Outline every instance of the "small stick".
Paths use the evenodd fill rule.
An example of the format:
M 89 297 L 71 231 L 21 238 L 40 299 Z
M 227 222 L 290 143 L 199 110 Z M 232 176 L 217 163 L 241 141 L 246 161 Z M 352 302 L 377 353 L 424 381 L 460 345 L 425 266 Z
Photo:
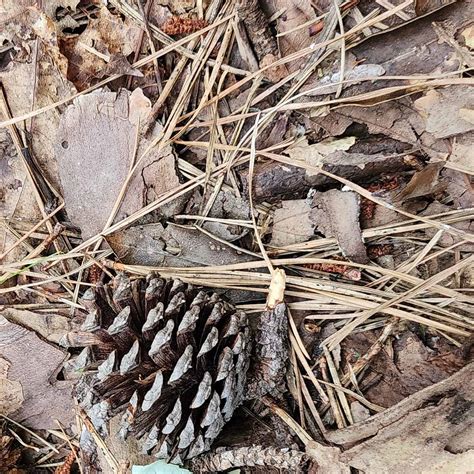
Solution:
M 142 4 L 142 0 L 138 0 L 138 4 L 143 20 L 144 28 L 147 35 L 151 51 L 153 55 L 157 52 L 150 30 L 148 22 L 148 18 L 149 12 L 153 2 L 153 0 L 148 0 L 144 9 Z M 158 60 L 156 57 L 153 61 L 155 72 L 156 81 L 159 93 L 161 94 L 163 89 L 161 80 L 161 76 L 159 70 Z
M 3 252 L 0 256 L 0 261 L 9 253 L 20 244 L 29 237 L 39 228 L 48 221 L 58 212 L 63 209 L 64 205 L 64 201 L 63 203 L 59 204 L 57 208 L 49 214 L 47 215 L 34 226 L 25 234 L 19 239 L 9 248 Z
M 35 452 L 39 452 L 42 450 L 36 446 L 28 444 L 22 440 L 22 439 L 15 431 L 10 428 L 9 429 L 9 430 L 12 435 L 20 444 L 26 448 L 28 448 L 34 450 Z
M 59 455 L 59 451 L 50 443 L 31 430 L 27 428 L 21 424 L 13 420 L 7 416 L 3 414 L 0 413 L 1 418 L 2 417 L 9 422 L 19 427 L 28 433 L 36 438 L 40 441 L 46 446 L 54 451 Z
M 302 376 L 300 372 L 300 387 L 301 385 L 303 395 L 306 401 L 311 413 L 319 428 L 323 434 L 327 431 L 317 410 L 314 402 L 310 394 L 303 376 Z
M 66 434 L 62 426 L 59 421 L 59 420 L 56 419 L 55 421 L 58 425 L 62 433 L 66 438 L 66 440 L 69 446 L 70 446 L 71 452 L 65 461 L 65 465 L 69 465 L 69 471 L 64 472 L 68 473 L 73 464 L 75 459 L 80 470 L 81 474 L 83 474 L 82 466 L 78 457 L 76 448 L 73 446 L 69 438 Z M 63 472 L 62 470 L 61 473 Z
M 38 245 L 33 251 L 28 254 L 25 258 L 34 258 L 40 255 L 43 251 L 47 249 L 52 242 L 57 239 L 66 228 L 64 225 L 58 222 L 55 225 L 52 232 L 45 238 L 43 242 Z
M 391 336 L 395 329 L 398 323 L 398 318 L 393 318 L 385 327 L 382 333 L 377 340 L 361 358 L 359 358 L 353 366 L 352 369 L 354 376 L 356 376 L 362 372 L 366 366 L 370 361 L 372 359 L 381 352 L 382 349 L 389 336 Z M 342 385 L 346 386 L 350 382 L 351 374 L 346 372 L 341 379 Z
M 326 346 L 323 346 L 324 353 L 331 376 L 335 385 L 340 386 L 341 385 L 337 371 L 333 361 L 332 356 L 330 352 Z M 340 391 L 336 392 L 343 410 L 349 423 L 352 424 L 354 423 L 348 402 L 344 392 Z

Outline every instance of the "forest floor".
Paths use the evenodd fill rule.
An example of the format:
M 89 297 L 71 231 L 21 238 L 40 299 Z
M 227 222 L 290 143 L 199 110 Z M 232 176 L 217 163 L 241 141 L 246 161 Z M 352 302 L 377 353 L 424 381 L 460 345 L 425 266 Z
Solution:
M 403 0 L 1 0 L 0 5 L 0 472 L 129 472 L 133 466 L 151 465 L 147 472 L 300 472 L 307 473 L 471 472 L 474 462 L 472 341 L 474 317 L 474 3 L 469 1 Z M 261 397 L 244 401 L 204 455 L 156 462 L 156 450 L 140 451 L 134 436 L 119 440 L 116 417 L 103 435 L 74 388 L 83 375 L 82 361 L 96 341 L 85 328 L 90 322 L 89 296 L 114 286 L 124 272 L 133 284 L 151 272 L 214 292 L 248 315 L 253 346 L 272 348 L 252 353 L 266 388 Z

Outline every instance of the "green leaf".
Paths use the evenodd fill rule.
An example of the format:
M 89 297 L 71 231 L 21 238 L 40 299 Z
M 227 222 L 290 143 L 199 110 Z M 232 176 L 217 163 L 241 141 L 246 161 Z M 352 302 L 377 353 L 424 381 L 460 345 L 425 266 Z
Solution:
M 160 461 L 144 466 L 136 466 L 136 465 L 132 467 L 132 474 L 186 474 L 184 473 L 192 474 L 191 472 L 176 465 L 166 463 L 165 461 L 159 460 Z

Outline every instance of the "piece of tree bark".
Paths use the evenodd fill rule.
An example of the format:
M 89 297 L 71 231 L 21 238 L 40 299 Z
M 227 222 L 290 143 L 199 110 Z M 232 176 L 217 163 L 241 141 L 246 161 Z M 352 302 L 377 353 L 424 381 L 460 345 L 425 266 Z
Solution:
M 359 221 L 360 207 L 360 198 L 356 193 L 348 191 L 342 191 L 335 189 L 322 193 L 317 193 L 314 195 L 310 217 L 317 230 L 327 237 L 335 237 L 344 257 L 359 263 L 366 263 L 369 261 L 364 243 L 363 242 Z
M 350 448 L 340 458 L 351 467 L 367 473 L 404 472 L 465 472 L 471 468 L 474 455 L 474 425 L 472 421 L 474 413 L 474 363 L 471 363 L 449 378 L 422 390 L 383 412 L 372 417 L 366 421 L 347 428 L 327 433 L 326 437 L 328 441 Z M 356 446 L 350 447 L 359 442 Z
M 261 68 L 271 64 L 280 58 L 280 53 L 276 39 L 271 31 L 267 18 L 259 0 L 241 0 L 237 12 L 244 26 L 258 61 Z M 286 66 L 282 66 L 270 68 L 266 73 L 267 79 L 276 82 L 284 77 L 288 72 Z
M 247 399 L 258 399 L 265 395 L 269 394 L 275 397 L 279 397 L 287 390 L 285 385 L 288 357 L 288 320 L 287 307 L 285 303 L 279 303 L 272 309 L 268 309 L 261 314 L 255 339 L 255 347 L 248 375 L 248 380 L 245 395 Z
M 322 188 L 336 184 L 334 180 L 322 175 L 309 175 L 303 168 L 275 162 L 265 162 L 255 166 L 253 177 L 253 197 L 256 202 L 266 201 L 274 202 L 286 199 L 304 198 L 311 187 Z M 381 154 L 369 155 L 343 152 L 339 151 L 327 156 L 323 165 L 323 169 L 339 176 L 350 179 L 356 183 L 368 181 L 381 175 L 409 170 L 410 166 L 405 162 L 403 156 L 389 157 Z M 241 176 L 244 184 L 244 194 L 248 193 L 248 172 L 244 171 Z
M 239 252 L 227 246 L 197 230 L 170 224 L 165 228 L 158 223 L 132 227 L 117 232 L 107 237 L 107 241 L 117 256 L 123 263 L 156 266 L 174 266 L 181 267 L 205 265 L 221 265 L 252 260 L 250 256 Z

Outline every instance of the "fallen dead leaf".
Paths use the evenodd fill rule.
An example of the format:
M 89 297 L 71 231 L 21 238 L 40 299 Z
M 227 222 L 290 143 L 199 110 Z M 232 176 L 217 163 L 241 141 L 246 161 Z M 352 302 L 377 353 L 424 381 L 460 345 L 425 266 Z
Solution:
M 281 203 L 281 208 L 276 209 L 274 213 L 271 245 L 278 247 L 304 242 L 311 239 L 314 235 L 315 226 L 310 217 L 311 206 L 307 200 L 288 200 Z
M 16 151 L 6 129 L 0 129 L 0 150 L 2 157 L 0 160 L 0 218 L 5 219 L 7 223 L 12 219 L 21 219 L 31 223 L 41 219 L 34 196 L 33 187 L 28 178 L 20 158 L 17 156 Z M 16 242 L 16 239 L 5 226 L 0 226 L 0 253 L 5 252 L 8 248 Z M 28 252 L 27 248 L 18 246 L 1 261 L 4 263 L 13 262 L 25 256 Z
M 60 167 L 59 171 L 67 209 L 72 222 L 81 228 L 83 238 L 91 237 L 101 231 L 105 225 L 134 160 L 139 158 L 154 136 L 141 141 L 135 154 L 137 130 L 137 119 L 142 120 L 149 108 L 141 93 L 136 90 L 131 96 L 128 91 L 122 90 L 118 93 L 102 90 L 78 97 L 60 118 L 60 126 L 56 140 L 56 156 Z M 179 182 L 175 167 L 175 160 L 171 147 L 167 146 L 158 153 L 154 150 L 150 151 L 141 162 L 130 182 L 126 195 L 117 214 L 116 220 L 120 220 L 138 210 L 161 194 L 176 186 Z M 184 205 L 184 200 L 176 200 L 162 210 L 163 214 L 177 212 L 178 208 Z M 154 132 L 159 133 L 157 127 Z
M 471 179 L 471 176 L 465 173 L 450 169 L 444 169 L 441 174 L 441 179 L 446 188 L 446 192 L 453 201 L 455 208 L 460 209 L 465 209 L 474 207 L 474 184 Z
M 209 217 L 218 218 L 243 220 L 250 221 L 250 207 L 248 201 L 240 196 L 235 196 L 231 191 L 220 191 L 209 213 Z M 249 229 L 245 227 L 218 222 L 204 222 L 202 227 L 215 236 L 230 242 L 238 239 L 247 234 Z
M 292 159 L 300 161 L 312 166 L 319 166 L 333 153 L 337 151 L 348 151 L 355 143 L 357 138 L 349 136 L 350 137 L 338 138 L 329 138 L 310 145 L 306 139 L 290 147 L 286 150 L 288 154 Z M 317 173 L 312 173 L 307 171 L 308 176 L 317 175 Z
M 452 148 L 452 152 L 449 157 L 449 161 L 461 167 L 462 168 L 471 172 L 474 172 L 474 148 L 471 143 L 474 143 L 474 132 L 470 132 L 459 136 L 453 139 Z
M 290 32 L 279 38 L 279 46 L 282 57 L 301 50 L 310 45 L 312 41 L 310 34 L 309 27 L 304 28 L 300 28 L 295 31 L 289 32 L 302 24 L 317 17 L 310 0 L 293 0 L 289 2 L 284 0 L 274 0 L 268 3 L 272 6 L 272 14 L 281 10 L 284 12 L 277 20 L 277 30 L 279 34 L 283 33 Z M 304 60 L 293 61 L 287 65 L 289 72 L 292 72 L 300 67 Z
M 7 360 L 0 357 L 0 413 L 7 415 L 9 415 L 19 409 L 24 401 L 22 387 L 20 382 L 8 379 L 8 373 L 11 365 Z
M 440 172 L 444 165 L 444 162 L 435 162 L 427 165 L 423 170 L 416 172 L 403 190 L 394 196 L 394 201 L 401 202 L 418 197 L 430 195 L 437 192 L 446 187 L 445 184 L 439 182 L 439 178 Z
M 463 30 L 461 34 L 464 38 L 466 46 L 473 50 L 474 46 L 474 26 L 470 26 Z
M 105 5 L 96 13 L 97 17 L 89 22 L 86 29 L 77 37 L 62 42 L 62 52 L 69 59 L 68 79 L 72 81 L 79 90 L 83 90 L 91 85 L 102 76 L 107 67 L 107 62 L 104 58 L 109 58 L 113 55 L 128 56 L 135 50 L 141 30 L 127 18 L 123 20 L 119 15 L 113 15 Z
M 55 427 L 55 419 L 61 420 L 62 426 L 68 426 L 74 419 L 73 403 L 71 394 L 72 386 L 69 382 L 54 380 L 66 357 L 65 353 L 38 338 L 35 334 L 22 327 L 7 321 L 4 317 L 0 315 L 0 357 L 8 360 L 11 365 L 9 369 L 9 380 L 20 383 L 23 393 L 24 401 L 20 408 L 12 413 L 12 417 L 19 422 L 24 423 L 33 429 L 46 429 Z

